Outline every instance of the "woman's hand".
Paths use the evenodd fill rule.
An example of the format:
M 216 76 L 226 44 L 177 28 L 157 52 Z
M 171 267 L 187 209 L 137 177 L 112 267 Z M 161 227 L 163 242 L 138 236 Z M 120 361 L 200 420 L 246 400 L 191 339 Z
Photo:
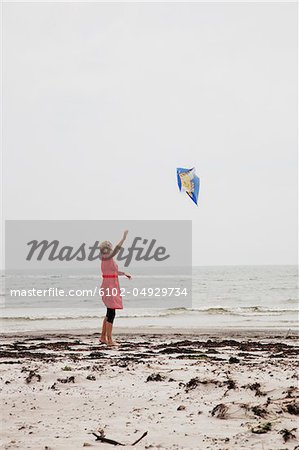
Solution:
M 125 276 L 129 279 L 132 279 L 132 276 L 130 274 L 126 274 L 125 272 Z

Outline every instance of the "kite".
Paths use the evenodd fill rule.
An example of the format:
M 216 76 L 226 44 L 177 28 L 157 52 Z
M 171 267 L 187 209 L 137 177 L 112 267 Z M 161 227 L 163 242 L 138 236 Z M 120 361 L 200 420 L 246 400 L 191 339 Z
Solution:
M 198 197 L 200 186 L 200 181 L 199 177 L 195 174 L 195 168 L 189 169 L 181 168 L 177 168 L 177 180 L 180 191 L 186 192 L 196 205 L 197 205 Z

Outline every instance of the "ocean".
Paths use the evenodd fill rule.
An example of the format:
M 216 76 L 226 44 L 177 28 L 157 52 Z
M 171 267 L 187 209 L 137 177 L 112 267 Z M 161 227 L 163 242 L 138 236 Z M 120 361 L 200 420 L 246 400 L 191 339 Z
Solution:
M 159 289 L 175 285 L 183 290 L 185 286 L 192 286 L 192 296 L 181 296 L 171 299 L 167 296 L 145 301 L 142 293 L 142 289 L 157 286 L 157 276 L 153 285 L 154 278 L 150 275 L 137 275 L 131 280 L 121 278 L 121 286 L 132 294 L 124 297 L 124 309 L 117 312 L 116 327 L 135 328 L 173 328 L 192 329 L 223 328 L 274 329 L 297 330 L 298 324 L 298 266 L 210 266 L 208 267 L 193 267 L 192 276 L 187 281 L 185 276 L 176 275 L 168 276 L 161 276 Z M 68 297 L 68 301 L 62 300 L 57 295 L 57 289 L 67 286 L 79 291 L 84 285 L 100 287 L 101 280 L 98 274 L 81 273 L 62 276 L 56 273 L 41 273 L 37 276 L 19 273 L 2 275 L 1 331 L 5 333 L 10 332 L 28 331 L 73 330 L 99 329 L 105 310 L 99 295 L 90 297 L 83 294 Z M 6 296 L 8 288 L 29 289 L 35 286 L 40 289 L 52 289 L 52 294 L 43 300 L 39 298 L 21 297 L 12 300 Z

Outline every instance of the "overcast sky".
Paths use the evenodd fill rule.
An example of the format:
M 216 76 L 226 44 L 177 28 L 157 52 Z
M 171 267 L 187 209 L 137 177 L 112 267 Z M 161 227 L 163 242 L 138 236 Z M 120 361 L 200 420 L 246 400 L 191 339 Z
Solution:
M 3 7 L 3 80 L 4 216 L 10 219 L 193 219 L 193 261 L 194 265 L 225 264 L 296 264 L 297 246 L 297 3 L 170 3 L 166 4 L 68 3 L 5 3 Z M 198 207 L 184 194 L 179 194 L 176 182 L 176 167 L 196 167 L 202 185 Z

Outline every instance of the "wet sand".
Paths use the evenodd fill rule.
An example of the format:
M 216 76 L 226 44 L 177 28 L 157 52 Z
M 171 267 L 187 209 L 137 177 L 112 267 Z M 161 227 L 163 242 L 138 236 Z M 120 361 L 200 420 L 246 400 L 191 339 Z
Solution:
M 128 446 L 144 436 L 133 448 L 194 449 L 296 449 L 299 408 L 298 397 L 298 337 L 294 332 L 229 330 L 225 333 L 215 330 L 196 331 L 164 330 L 135 330 L 131 332 L 119 329 L 116 337 L 120 345 L 115 349 L 99 343 L 99 335 L 85 332 L 23 333 L 1 336 L 0 366 L 1 374 L 2 423 L 1 440 L 3 449 L 79 449 L 85 447 L 112 449 L 115 441 Z

